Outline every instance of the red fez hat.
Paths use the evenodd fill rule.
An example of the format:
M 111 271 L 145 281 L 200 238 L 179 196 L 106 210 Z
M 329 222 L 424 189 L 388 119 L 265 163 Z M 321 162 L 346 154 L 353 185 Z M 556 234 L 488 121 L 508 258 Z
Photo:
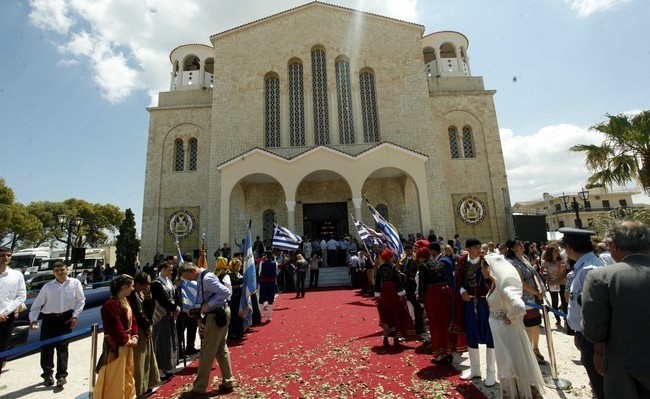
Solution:
M 431 254 L 431 253 L 428 247 L 425 247 L 418 250 L 416 255 L 418 258 L 422 258 L 424 259 L 428 258 Z
M 381 254 L 380 256 L 382 260 L 387 261 L 391 260 L 395 255 L 393 251 L 390 249 L 385 249 Z
M 429 241 L 421 239 L 422 240 L 417 240 L 414 245 L 420 248 L 428 248 L 430 244 Z

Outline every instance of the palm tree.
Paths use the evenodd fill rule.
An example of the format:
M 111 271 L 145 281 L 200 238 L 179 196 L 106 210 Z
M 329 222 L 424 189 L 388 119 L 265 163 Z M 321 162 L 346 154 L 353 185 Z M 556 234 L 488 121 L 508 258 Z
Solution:
M 590 184 L 609 186 L 617 185 L 622 186 L 631 181 L 638 183 L 646 193 L 650 194 L 650 109 L 633 116 L 623 114 L 615 115 L 606 115 L 609 120 L 596 125 L 591 128 L 605 135 L 605 140 L 600 146 L 596 145 L 579 144 L 571 147 L 569 151 L 582 152 L 586 155 L 585 163 L 588 169 L 593 173 L 588 180 Z

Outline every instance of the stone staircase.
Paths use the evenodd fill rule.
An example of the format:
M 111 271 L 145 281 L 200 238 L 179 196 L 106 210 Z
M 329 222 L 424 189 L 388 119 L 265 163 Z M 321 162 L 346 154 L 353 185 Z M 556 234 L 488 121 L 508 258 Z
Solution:
M 350 278 L 348 274 L 348 266 L 343 266 L 341 267 L 330 267 L 320 268 L 319 277 L 319 288 L 324 287 L 350 287 Z M 306 281 L 307 286 L 309 282 L 309 274 Z

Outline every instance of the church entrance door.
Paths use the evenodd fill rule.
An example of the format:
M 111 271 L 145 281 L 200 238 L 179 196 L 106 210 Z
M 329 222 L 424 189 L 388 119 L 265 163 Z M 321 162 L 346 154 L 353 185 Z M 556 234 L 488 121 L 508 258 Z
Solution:
M 348 234 L 348 227 L 347 202 L 337 202 L 334 203 L 303 204 L 303 233 L 311 238 L 326 239 L 333 237 L 338 240 Z

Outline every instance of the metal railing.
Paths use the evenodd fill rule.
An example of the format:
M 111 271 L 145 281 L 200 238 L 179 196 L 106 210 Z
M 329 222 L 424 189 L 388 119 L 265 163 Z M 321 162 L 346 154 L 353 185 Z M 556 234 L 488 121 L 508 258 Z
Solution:
M 92 336 L 91 346 L 91 352 L 90 369 L 91 371 L 89 383 L 89 397 L 92 399 L 95 382 L 95 365 L 97 362 L 97 345 L 98 335 L 100 331 L 103 331 L 103 325 L 95 323 L 90 327 L 84 328 L 63 335 L 16 347 L 0 352 L 0 359 L 13 359 L 29 352 L 31 352 L 44 346 L 57 343 L 61 341 L 68 341 L 73 342 L 82 338 L 89 334 Z

